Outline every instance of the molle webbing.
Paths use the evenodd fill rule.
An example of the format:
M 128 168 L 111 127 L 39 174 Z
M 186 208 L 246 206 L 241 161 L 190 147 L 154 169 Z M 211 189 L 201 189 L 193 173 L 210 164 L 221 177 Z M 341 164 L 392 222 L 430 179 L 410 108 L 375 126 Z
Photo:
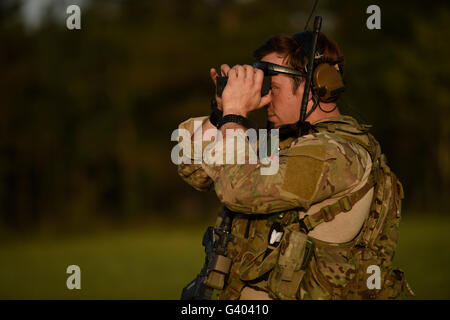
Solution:
M 337 135 L 349 141 L 351 141 L 360 145 L 369 153 L 373 162 L 381 156 L 381 150 L 379 145 L 376 141 L 374 137 L 368 132 L 369 126 L 364 125 L 360 125 L 355 132 L 355 128 L 346 123 L 337 121 L 329 121 L 325 122 L 322 122 L 318 124 L 315 124 L 315 128 L 324 129 L 329 132 Z
M 368 191 L 372 188 L 374 184 L 371 178 L 361 189 L 360 189 L 340 199 L 336 202 L 319 210 L 319 211 L 313 214 L 309 215 L 305 217 L 299 221 L 301 230 L 307 233 L 314 229 L 318 225 L 324 222 L 328 222 L 334 219 L 336 215 L 341 213 L 350 211 L 354 205 L 366 195 Z

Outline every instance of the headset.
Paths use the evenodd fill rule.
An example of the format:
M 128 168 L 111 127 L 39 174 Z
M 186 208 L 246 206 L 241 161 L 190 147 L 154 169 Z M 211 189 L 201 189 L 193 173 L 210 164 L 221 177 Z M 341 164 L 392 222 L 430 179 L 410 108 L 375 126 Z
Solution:
M 313 111 L 318 107 L 325 113 L 331 113 L 337 108 L 327 111 L 320 106 L 320 102 L 329 102 L 336 101 L 345 89 L 343 77 L 343 69 L 338 65 L 344 61 L 344 57 L 339 57 L 335 60 L 331 60 L 325 58 L 325 50 L 318 43 L 318 39 L 322 21 L 322 17 L 318 16 L 315 17 L 313 31 L 306 30 L 310 20 L 319 0 L 315 0 L 311 11 L 306 23 L 304 30 L 293 35 L 292 37 L 303 51 L 308 60 L 303 70 L 300 70 L 267 62 L 258 61 L 253 64 L 253 67 L 263 70 L 264 74 L 264 80 L 261 95 L 267 94 L 270 88 L 270 77 L 279 74 L 283 74 L 295 77 L 302 77 L 306 78 L 300 111 L 300 119 L 295 123 L 284 125 L 280 127 L 280 138 L 283 139 L 291 135 L 300 136 L 307 134 L 313 126 L 306 120 Z M 222 92 L 226 85 L 227 81 L 227 77 L 217 77 L 216 93 L 220 97 Z M 310 91 L 312 92 L 312 96 L 314 103 L 310 111 L 306 114 Z M 271 128 L 272 124 L 268 121 L 267 128 Z
M 345 89 L 343 77 L 343 69 L 338 65 L 344 61 L 344 57 L 339 57 L 335 60 L 331 61 L 324 56 L 325 50 L 318 43 L 318 39 L 322 22 L 322 17 L 318 16 L 315 17 L 313 31 L 306 30 L 312 15 L 319 0 L 315 0 L 314 4 L 303 31 L 296 33 L 292 37 L 302 49 L 308 59 L 307 64 L 302 71 L 271 64 L 265 66 L 260 62 L 254 64 L 254 66 L 263 69 L 265 74 L 272 75 L 280 73 L 286 74 L 295 77 L 300 76 L 306 78 L 300 111 L 300 119 L 295 123 L 281 126 L 279 132 L 281 140 L 290 136 L 302 136 L 309 133 L 313 126 L 306 120 L 311 113 L 318 107 L 325 113 L 330 113 L 334 111 L 337 106 L 331 110 L 327 111 L 321 108 L 320 102 L 329 102 L 336 101 Z M 308 114 L 306 111 L 309 100 L 309 94 L 311 90 L 314 104 Z M 268 121 L 268 129 L 272 125 Z M 274 71 L 269 74 L 266 70 Z
M 344 58 L 340 56 L 337 60 L 327 61 L 324 57 L 324 51 L 318 43 L 314 54 L 312 76 L 312 91 L 318 98 L 322 102 L 328 102 L 335 101 L 345 89 L 343 78 L 343 71 L 339 64 L 343 62 Z M 303 50 L 307 54 L 311 52 L 313 39 L 314 35 L 312 31 L 303 31 L 298 33 L 297 33 L 292 36 Z M 305 66 L 305 73 L 307 73 L 307 66 Z
M 316 51 L 313 65 L 312 78 L 313 87 L 312 88 L 313 95 L 316 95 L 318 100 L 322 102 L 328 102 L 335 101 L 345 89 L 345 86 L 343 80 L 343 70 L 338 65 L 343 61 L 343 57 L 339 57 L 337 60 L 329 61 L 325 61 L 321 48 Z M 308 73 L 306 65 L 303 72 L 295 69 L 263 61 L 258 61 L 253 64 L 253 67 L 263 70 L 265 76 L 273 76 L 279 74 L 285 74 L 294 77 L 306 77 Z M 312 35 L 310 31 L 303 31 L 292 36 L 306 52 L 310 51 L 310 39 Z

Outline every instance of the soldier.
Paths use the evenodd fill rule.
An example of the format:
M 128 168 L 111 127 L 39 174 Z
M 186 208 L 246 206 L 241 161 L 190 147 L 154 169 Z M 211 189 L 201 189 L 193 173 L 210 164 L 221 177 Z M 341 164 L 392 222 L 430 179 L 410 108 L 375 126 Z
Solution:
M 301 104 L 305 86 L 305 75 L 312 33 L 305 31 L 291 37 L 283 35 L 274 36 L 253 53 L 257 60 L 278 70 L 289 70 L 272 76 L 270 93 L 262 97 L 260 93 L 264 72 L 260 69 L 247 65 L 221 66 L 221 75 L 229 78 L 221 98 L 216 96 L 217 108 L 224 113 L 218 121 L 214 115 L 190 119 L 182 123 L 178 128 L 188 129 L 194 140 L 194 120 L 202 121 L 202 133 L 217 127 L 225 139 L 230 129 L 248 130 L 246 119 L 250 112 L 266 106 L 268 119 L 274 127 L 281 129 L 278 156 L 279 168 L 274 175 L 262 175 L 260 171 L 261 163 L 227 164 L 207 163 L 178 165 L 179 175 L 197 190 L 205 191 L 214 189 L 224 208 L 216 223 L 216 235 L 225 215 L 232 217 L 231 232 L 223 259 L 215 259 L 205 272 L 203 283 L 214 289 L 218 299 L 343 299 L 396 298 L 409 287 L 401 270 L 392 268 L 391 263 L 396 246 L 402 194 L 401 184 L 387 166 L 378 143 L 368 131 L 369 126 L 359 124 L 354 118 L 341 114 L 336 103 L 343 90 L 344 56 L 337 44 L 322 33 L 318 37 L 314 63 L 313 86 L 308 98 L 306 119 L 310 124 L 305 135 L 297 135 Z M 370 265 L 380 272 L 371 279 L 367 271 Z M 203 142 L 202 151 L 213 148 L 216 142 Z M 210 69 L 211 78 L 216 83 L 218 72 L 214 69 Z

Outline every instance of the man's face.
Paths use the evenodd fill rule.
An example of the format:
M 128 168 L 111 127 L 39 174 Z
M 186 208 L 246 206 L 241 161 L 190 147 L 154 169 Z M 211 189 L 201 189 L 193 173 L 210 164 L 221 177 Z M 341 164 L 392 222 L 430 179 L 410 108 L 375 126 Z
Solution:
M 293 82 L 290 76 L 282 74 L 272 76 L 272 99 L 267 108 L 268 116 L 268 120 L 273 123 L 275 128 L 279 127 L 284 124 L 288 124 L 298 122 L 300 115 L 300 109 L 304 86 L 304 80 L 300 85 L 298 89 L 293 94 Z M 289 67 L 284 61 L 285 57 L 278 53 L 274 52 L 263 57 L 261 61 L 268 62 Z

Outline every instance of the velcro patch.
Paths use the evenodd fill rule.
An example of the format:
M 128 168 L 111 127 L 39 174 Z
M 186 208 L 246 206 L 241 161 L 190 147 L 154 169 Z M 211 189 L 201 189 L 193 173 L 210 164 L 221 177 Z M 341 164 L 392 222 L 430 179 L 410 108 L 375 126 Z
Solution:
M 301 198 L 306 200 L 310 200 L 314 194 L 318 184 L 320 181 L 325 164 L 325 161 L 306 156 L 296 156 L 287 158 L 287 164 L 285 176 L 282 188 L 287 191 L 297 195 Z

